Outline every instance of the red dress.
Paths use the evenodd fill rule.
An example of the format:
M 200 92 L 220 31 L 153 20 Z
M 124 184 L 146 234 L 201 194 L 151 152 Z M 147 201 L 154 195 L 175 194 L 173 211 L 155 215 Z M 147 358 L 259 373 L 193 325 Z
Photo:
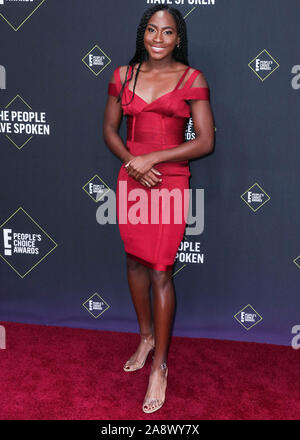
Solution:
M 172 270 L 178 248 L 183 238 L 187 218 L 189 199 L 189 160 L 183 161 L 157 163 L 154 167 L 162 173 L 162 182 L 152 187 L 146 187 L 127 174 L 124 162 L 118 174 L 116 196 L 118 224 L 125 251 L 133 259 L 151 268 L 162 271 Z M 154 151 L 167 149 L 175 147 L 185 142 L 185 130 L 187 122 L 190 117 L 190 107 L 187 101 L 192 99 L 209 100 L 209 88 L 191 87 L 195 78 L 201 71 L 196 69 L 181 88 L 179 87 L 190 68 L 189 66 L 183 74 L 174 90 L 159 97 L 149 104 L 135 93 L 133 99 L 129 105 L 124 105 L 131 100 L 133 92 L 129 90 L 127 82 L 124 89 L 121 102 L 123 113 L 127 118 L 127 149 L 135 156 Z M 118 66 L 114 71 L 114 77 L 115 83 L 108 83 L 108 94 L 118 96 L 122 85 Z M 154 193 L 165 193 L 161 197 L 150 199 Z M 132 66 L 130 66 L 128 74 L 130 78 Z

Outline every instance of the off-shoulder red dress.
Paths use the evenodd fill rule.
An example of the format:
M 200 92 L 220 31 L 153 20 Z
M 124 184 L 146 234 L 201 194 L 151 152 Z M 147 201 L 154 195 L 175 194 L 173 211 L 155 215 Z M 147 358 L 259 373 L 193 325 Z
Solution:
M 155 165 L 156 169 L 162 173 L 162 182 L 152 187 L 146 187 L 132 177 L 128 175 L 124 163 L 120 168 L 117 180 L 116 202 L 117 215 L 120 234 L 124 244 L 125 252 L 133 259 L 153 269 L 163 271 L 172 270 L 178 248 L 183 237 L 186 224 L 189 201 L 189 160 L 184 161 L 162 162 Z M 192 87 L 194 80 L 201 71 L 196 69 L 183 81 L 191 67 L 187 67 L 176 86 L 174 90 L 159 97 L 149 104 L 135 93 L 133 99 L 129 105 L 124 105 L 131 100 L 133 93 L 128 87 L 128 81 L 123 91 L 121 103 L 124 114 L 127 118 L 127 135 L 126 146 L 133 155 L 141 155 L 154 151 L 167 149 L 175 147 L 185 142 L 185 130 L 187 122 L 191 115 L 188 100 L 209 100 L 209 88 Z M 118 96 L 122 86 L 119 67 L 114 70 L 114 83 L 108 83 L 108 95 Z M 161 196 L 156 198 L 150 195 L 160 192 Z M 132 67 L 130 65 L 129 78 Z

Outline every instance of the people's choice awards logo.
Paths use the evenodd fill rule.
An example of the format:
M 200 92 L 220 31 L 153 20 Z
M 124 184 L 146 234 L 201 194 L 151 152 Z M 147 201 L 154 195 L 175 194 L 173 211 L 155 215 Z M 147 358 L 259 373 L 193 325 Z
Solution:
M 95 318 L 97 318 L 105 312 L 110 307 L 106 302 L 98 293 L 95 293 L 82 304 L 89 313 Z
M 111 60 L 107 54 L 97 45 L 95 45 L 82 59 L 83 63 L 97 76 L 110 64 Z
M 249 304 L 246 306 L 234 315 L 234 318 L 247 330 L 251 329 L 253 327 L 257 324 L 263 319 L 259 313 Z
M 249 188 L 240 196 L 243 201 L 250 207 L 252 211 L 256 212 L 259 209 L 267 202 L 270 200 L 270 196 L 266 193 L 258 183 L 255 183 Z
M 248 65 L 252 71 L 256 74 L 257 77 L 264 81 L 277 69 L 278 69 L 279 65 L 276 60 L 272 57 L 268 51 L 264 49 L 264 50 L 259 53 Z
M 55 249 L 58 245 L 48 234 L 21 206 L 17 211 L 10 216 L 0 227 L 0 256 L 22 279 Z
M 0 15 L 4 20 L 14 31 L 18 31 L 21 27 L 38 9 L 46 0 L 0 0 Z
M 96 202 L 100 201 L 107 193 L 110 189 L 106 183 L 96 174 L 81 188 Z

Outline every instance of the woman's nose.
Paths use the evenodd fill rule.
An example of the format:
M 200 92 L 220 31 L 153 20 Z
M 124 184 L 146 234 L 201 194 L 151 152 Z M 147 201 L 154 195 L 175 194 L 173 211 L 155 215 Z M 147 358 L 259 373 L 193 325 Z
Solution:
M 163 39 L 163 37 L 161 33 L 160 35 L 159 31 L 155 36 L 153 40 L 156 42 L 162 41 Z

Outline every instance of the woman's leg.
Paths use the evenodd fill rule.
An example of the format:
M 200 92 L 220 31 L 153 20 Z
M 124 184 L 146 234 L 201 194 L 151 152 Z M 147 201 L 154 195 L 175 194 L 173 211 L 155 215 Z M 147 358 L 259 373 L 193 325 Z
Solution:
M 159 271 L 151 269 L 150 274 L 152 286 L 153 298 L 154 331 L 155 341 L 156 346 L 155 351 L 155 357 L 153 363 L 153 369 L 159 368 L 162 363 L 167 362 L 167 358 L 170 340 L 170 336 L 173 322 L 175 306 L 175 297 L 172 274 L 172 271 Z
M 146 410 L 152 409 L 157 406 L 158 402 L 164 399 L 166 384 L 165 369 L 160 368 L 161 364 L 167 361 L 172 326 L 173 322 L 175 306 L 175 296 L 172 275 L 172 271 L 158 271 L 151 269 L 150 274 L 152 286 L 153 298 L 154 320 L 155 352 L 155 356 L 153 361 L 149 378 L 149 384 L 145 398 Z
M 129 364 L 133 366 L 142 362 L 150 349 L 154 344 L 153 328 L 151 307 L 150 292 L 151 281 L 150 278 L 149 268 L 134 260 L 127 255 L 127 278 L 133 304 L 136 312 L 140 330 L 141 339 L 137 351 L 133 354 L 129 360 Z

